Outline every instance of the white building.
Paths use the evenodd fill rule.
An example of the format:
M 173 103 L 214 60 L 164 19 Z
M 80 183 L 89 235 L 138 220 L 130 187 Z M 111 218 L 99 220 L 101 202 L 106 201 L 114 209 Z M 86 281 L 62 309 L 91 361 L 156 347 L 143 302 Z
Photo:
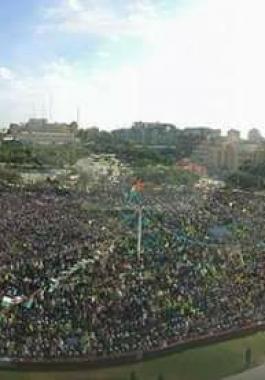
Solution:
M 14 138 L 18 141 L 29 143 L 38 144 L 65 144 L 74 143 L 76 134 L 78 127 L 77 123 L 74 122 L 70 124 L 62 123 L 48 123 L 48 119 L 30 119 L 27 123 L 23 124 L 11 124 L 8 131 L 8 135 Z

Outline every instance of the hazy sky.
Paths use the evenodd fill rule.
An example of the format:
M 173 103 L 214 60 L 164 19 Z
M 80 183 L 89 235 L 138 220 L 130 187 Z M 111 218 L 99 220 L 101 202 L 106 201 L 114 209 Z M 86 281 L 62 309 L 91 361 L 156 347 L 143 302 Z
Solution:
M 212 126 L 227 129 L 231 127 L 243 130 L 257 126 L 265 135 L 265 58 L 264 47 L 265 25 L 264 20 L 265 0 L 10 0 L 1 2 L 0 15 L 0 126 L 4 126 L 11 121 L 24 121 L 31 116 L 46 116 L 50 113 L 55 121 L 76 119 L 76 107 L 80 106 L 80 117 L 83 126 L 96 125 L 107 129 L 131 125 L 134 120 L 171 122 L 179 126 Z

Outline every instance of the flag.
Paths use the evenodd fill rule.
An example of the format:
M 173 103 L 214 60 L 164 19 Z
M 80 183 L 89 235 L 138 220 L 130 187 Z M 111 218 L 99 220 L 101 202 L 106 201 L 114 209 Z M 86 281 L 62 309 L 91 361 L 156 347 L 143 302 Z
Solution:
M 21 303 L 23 301 L 23 297 L 19 296 L 13 298 L 6 296 L 5 295 L 2 299 L 1 305 L 2 307 L 7 308 L 13 305 L 17 305 Z
M 25 297 L 19 296 L 17 296 L 13 298 L 12 301 L 13 305 L 17 305 L 23 302 L 24 298 Z
M 2 299 L 1 306 L 5 308 L 7 308 L 11 306 L 12 304 L 12 299 L 10 297 L 4 296 Z
M 134 203 L 138 204 L 141 203 L 142 199 L 141 198 L 141 193 L 143 192 L 144 188 L 144 183 L 142 180 L 138 179 L 133 182 L 128 198 L 128 202 L 130 203 Z
M 23 303 L 23 307 L 29 309 L 31 309 L 33 304 L 33 298 L 28 299 L 26 302 Z
M 134 190 L 138 192 L 143 192 L 145 186 L 143 181 L 140 179 L 138 179 L 138 181 L 137 179 L 133 185 Z

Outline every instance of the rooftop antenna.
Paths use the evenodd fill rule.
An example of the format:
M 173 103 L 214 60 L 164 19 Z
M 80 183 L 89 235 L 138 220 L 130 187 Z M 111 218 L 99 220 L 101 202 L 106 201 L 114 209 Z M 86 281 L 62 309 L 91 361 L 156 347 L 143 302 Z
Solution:
M 77 107 L 77 118 L 76 122 L 77 120 L 77 125 L 80 126 L 80 109 L 81 108 Z
M 41 111 L 42 115 L 42 118 L 45 118 L 47 114 L 46 106 L 45 105 L 45 101 L 43 101 L 42 104 L 42 113 Z
M 36 118 L 36 106 L 34 102 L 32 104 L 32 118 Z
M 51 123 L 53 119 L 52 111 L 53 107 L 53 102 L 52 95 L 50 92 L 49 97 L 49 116 L 48 116 Z

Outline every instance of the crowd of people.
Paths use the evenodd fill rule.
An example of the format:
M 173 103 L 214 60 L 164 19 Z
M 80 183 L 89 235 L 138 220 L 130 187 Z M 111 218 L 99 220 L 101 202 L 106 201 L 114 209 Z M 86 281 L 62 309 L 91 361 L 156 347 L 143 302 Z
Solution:
M 112 208 L 111 200 L 107 202 L 109 209 L 100 210 L 100 202 L 92 208 L 89 195 L 47 187 L 38 189 L 1 189 L 0 200 L 0 300 L 7 299 L 11 300 L 9 305 L 0 303 L 0 357 L 21 358 L 116 357 L 133 352 L 145 352 L 162 349 L 170 345 L 207 334 L 214 334 L 243 327 L 249 324 L 265 321 L 264 265 L 265 243 L 264 217 L 265 213 L 264 199 L 260 196 L 236 191 L 218 190 L 204 192 L 192 190 L 173 196 L 164 189 L 158 194 L 146 194 L 142 200 L 142 232 L 140 261 L 137 255 L 138 208 Z

